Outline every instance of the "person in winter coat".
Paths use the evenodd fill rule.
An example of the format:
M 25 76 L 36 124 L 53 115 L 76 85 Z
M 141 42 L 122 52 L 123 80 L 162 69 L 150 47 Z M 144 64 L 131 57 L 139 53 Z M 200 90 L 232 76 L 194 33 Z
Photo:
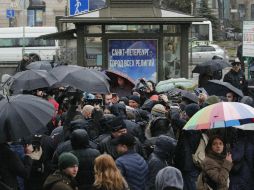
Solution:
M 127 183 L 119 170 L 116 165 L 114 160 L 111 156 L 107 154 L 105 154 L 98 156 L 95 160 L 94 170 L 95 176 L 95 181 L 93 187 L 94 190 L 128 190 L 129 188 Z
M 182 175 L 180 171 L 176 168 L 169 166 L 164 168 L 159 171 L 156 177 L 155 184 L 156 190 L 183 190 L 183 184 L 184 186 Z
M 117 118 L 112 118 L 110 122 L 108 123 L 111 127 L 111 135 L 106 137 L 101 141 L 99 145 L 99 149 L 102 154 L 105 153 L 110 154 L 115 160 L 118 156 L 119 158 L 119 155 L 116 150 L 116 148 L 112 143 L 111 141 L 116 138 L 127 133 L 127 128 L 124 122 L 121 117 L 115 117 Z M 134 151 L 138 153 L 143 156 L 144 154 L 143 148 L 141 145 L 140 141 L 136 138 L 135 139 Z
M 98 150 L 90 148 L 89 143 L 89 138 L 87 132 L 83 129 L 77 129 L 72 133 L 71 138 L 71 144 L 73 149 L 72 153 L 78 158 L 79 162 L 79 170 L 76 177 L 77 183 L 78 181 L 79 190 L 86 190 L 90 189 L 94 181 L 94 175 L 93 171 L 94 163 L 95 158 L 99 156 L 101 154 Z
M 192 155 L 195 154 L 195 153 L 197 149 L 202 135 L 200 131 L 190 131 L 182 130 L 181 129 L 180 134 L 175 151 L 175 165 L 182 173 L 183 178 L 184 182 L 184 190 L 196 190 L 196 181 L 198 177 L 199 173 L 199 172 L 198 168 L 194 165 L 194 163 L 192 159 Z M 192 103 L 187 105 L 186 104 L 184 112 L 182 112 L 181 118 L 184 122 L 184 123 L 188 121 L 195 113 L 199 111 L 200 107 L 196 104 Z
M 241 63 L 239 59 L 237 58 L 232 64 L 232 68 L 229 72 L 225 74 L 223 80 L 224 82 L 228 82 L 237 88 L 243 91 L 244 94 L 246 94 L 247 88 L 247 84 L 244 73 L 241 70 Z
M 126 134 L 120 136 L 112 141 L 113 144 L 116 145 L 116 149 L 117 151 L 121 156 L 116 160 L 116 164 L 119 169 L 126 180 L 131 190 L 145 190 L 146 188 L 148 173 L 148 166 L 146 162 L 143 158 L 143 157 L 133 151 L 134 146 L 135 142 L 135 138 L 131 135 L 130 134 Z
M 0 189 L 6 190 L 1 186 L 3 185 L 10 188 L 10 189 L 17 190 L 19 189 L 18 180 L 17 182 L 17 177 L 20 177 L 24 179 L 29 179 L 32 166 L 33 160 L 32 160 L 36 153 L 36 151 L 33 151 L 33 149 L 32 145 L 26 145 L 25 150 L 25 155 L 22 161 L 18 154 L 11 150 L 10 146 L 6 143 L 2 143 L 1 145 L 0 143 Z
M 59 170 L 57 170 L 52 174 L 48 176 L 48 177 L 44 183 L 43 188 L 45 190 L 78 190 L 77 185 L 74 179 L 78 172 L 78 167 L 79 163 L 77 157 L 75 156 L 71 153 L 63 153 L 59 156 L 58 165 Z
M 253 182 L 254 176 L 254 132 L 252 131 L 247 131 L 239 130 L 238 135 L 239 135 L 236 143 L 233 144 L 232 151 L 232 156 L 233 162 L 234 164 L 232 169 L 230 172 L 230 183 L 229 190 L 237 190 L 241 189 L 246 190 L 252 190 L 254 186 L 254 180 Z
M 154 150 L 152 154 L 150 156 L 148 161 L 149 173 L 148 177 L 149 181 L 148 180 L 149 188 L 150 190 L 154 190 L 155 188 L 155 180 L 156 176 L 159 171 L 167 166 L 172 165 L 173 158 L 174 154 L 175 147 L 177 142 L 176 140 L 170 137 L 163 135 L 162 135 L 157 138 Z
M 203 162 L 202 165 L 202 172 L 200 176 L 199 177 L 197 184 L 197 190 L 206 190 L 210 188 L 218 190 L 228 190 L 229 180 L 229 173 L 233 165 L 232 162 L 232 157 L 230 153 L 226 153 L 226 147 L 223 140 L 220 136 L 215 135 L 215 136 L 210 137 L 205 151 L 206 153 L 206 157 Z

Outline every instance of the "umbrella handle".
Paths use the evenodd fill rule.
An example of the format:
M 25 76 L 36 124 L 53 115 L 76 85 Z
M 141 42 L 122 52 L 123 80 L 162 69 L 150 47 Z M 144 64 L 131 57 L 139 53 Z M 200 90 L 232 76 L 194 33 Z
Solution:
M 230 153 L 231 152 L 231 148 L 230 143 L 226 143 L 226 153 Z

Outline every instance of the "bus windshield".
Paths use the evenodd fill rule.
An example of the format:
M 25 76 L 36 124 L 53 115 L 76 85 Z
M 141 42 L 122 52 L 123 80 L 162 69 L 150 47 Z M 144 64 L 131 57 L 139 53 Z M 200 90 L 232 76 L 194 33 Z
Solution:
M 202 22 L 193 22 L 191 28 L 191 35 L 190 37 L 192 42 L 199 41 L 205 42 L 209 43 L 213 41 L 213 38 L 212 25 L 210 21 L 204 21 Z

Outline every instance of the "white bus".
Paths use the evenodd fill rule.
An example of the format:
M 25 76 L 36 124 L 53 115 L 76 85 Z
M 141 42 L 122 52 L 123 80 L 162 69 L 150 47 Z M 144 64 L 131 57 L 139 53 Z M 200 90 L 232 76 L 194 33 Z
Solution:
M 212 43 L 213 41 L 213 36 L 212 25 L 211 21 L 204 21 L 202 22 L 192 22 L 191 31 L 191 35 L 190 37 L 192 41 L 192 46 L 199 45 L 209 45 L 206 43 Z
M 24 53 L 29 54 L 33 61 L 40 60 L 52 60 L 55 55 L 58 48 L 58 42 L 55 40 L 51 40 L 35 39 L 38 37 L 45 34 L 53 33 L 57 32 L 57 27 L 25 27 L 25 31 L 23 34 L 23 27 L 11 27 L 9 28 L 0 28 L 0 63 L 7 63 L 11 62 L 14 63 L 22 60 L 22 56 L 23 42 L 24 44 Z M 24 38 L 23 37 L 24 34 Z M 24 39 L 24 43 L 23 40 Z

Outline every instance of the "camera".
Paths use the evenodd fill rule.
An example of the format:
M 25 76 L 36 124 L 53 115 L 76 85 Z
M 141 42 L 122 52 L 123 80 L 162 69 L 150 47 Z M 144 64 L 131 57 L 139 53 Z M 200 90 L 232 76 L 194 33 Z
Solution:
M 92 94 L 90 93 L 84 93 L 83 96 L 83 101 L 85 105 L 92 105 L 92 106 L 96 105 L 100 105 L 102 108 L 103 104 L 103 99 L 94 98 L 96 97 Z

